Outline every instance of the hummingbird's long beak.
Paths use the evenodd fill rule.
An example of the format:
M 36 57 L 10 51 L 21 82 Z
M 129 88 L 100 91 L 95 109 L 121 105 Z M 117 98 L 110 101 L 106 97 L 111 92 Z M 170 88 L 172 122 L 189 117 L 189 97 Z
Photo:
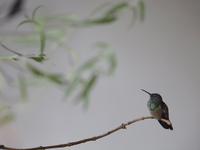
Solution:
M 149 94 L 150 95 L 152 94 L 143 89 L 140 89 L 143 91 Z

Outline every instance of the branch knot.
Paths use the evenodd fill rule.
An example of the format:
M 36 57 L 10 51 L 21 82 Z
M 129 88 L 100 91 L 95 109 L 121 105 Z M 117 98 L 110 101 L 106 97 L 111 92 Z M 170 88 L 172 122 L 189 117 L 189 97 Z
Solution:
M 39 147 L 43 150 L 44 150 L 46 149 L 41 146 Z
M 93 139 L 95 142 L 97 138 L 96 137 L 95 135 L 93 138 Z
M 127 129 L 125 124 L 122 123 L 121 127 L 122 125 L 122 129 Z

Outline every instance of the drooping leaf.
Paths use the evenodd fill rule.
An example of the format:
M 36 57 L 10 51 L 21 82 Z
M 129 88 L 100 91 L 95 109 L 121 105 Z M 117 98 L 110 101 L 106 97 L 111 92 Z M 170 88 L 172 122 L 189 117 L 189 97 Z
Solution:
M 115 16 L 116 14 L 117 13 L 121 11 L 128 6 L 128 4 L 124 2 L 122 3 L 121 3 L 117 5 L 116 5 L 112 8 L 106 12 L 104 16 L 109 18 Z
M 18 28 L 22 25 L 26 23 L 32 23 L 36 25 L 36 26 L 40 26 L 40 23 L 35 20 L 35 14 L 37 10 L 41 7 L 43 6 L 39 6 L 35 8 L 32 14 L 32 19 L 29 19 L 31 18 L 27 15 L 26 14 L 24 15 L 27 20 L 25 20 L 19 23 L 17 27 Z
M 108 2 L 109 3 L 105 3 L 96 8 L 89 14 L 87 18 L 92 17 L 93 16 L 104 8 L 109 6 L 114 5 L 112 3 Z
M 80 57 L 78 52 L 75 48 L 71 47 L 68 47 L 67 49 L 72 57 L 72 59 L 75 63 L 76 62 L 78 61 Z
M 69 82 L 66 88 L 65 94 L 64 95 L 64 99 L 65 99 L 70 96 L 70 95 L 75 89 L 78 85 L 79 81 L 79 77 L 81 77 L 79 75 L 75 75 L 73 79 L 70 81 Z
M 89 82 L 84 83 L 86 84 L 82 86 L 84 86 L 82 91 L 77 98 L 77 102 L 78 101 L 82 99 L 84 100 L 84 107 L 87 108 L 89 101 L 89 94 L 92 88 L 97 80 L 97 77 L 99 77 L 95 74 L 93 74 L 88 81 Z
M 45 30 L 45 33 L 46 37 L 54 38 L 57 39 L 64 35 L 64 33 L 62 29 L 51 29 L 49 30 Z
M 56 26 L 57 23 L 62 23 L 65 21 L 70 21 L 65 24 L 67 28 L 69 27 L 73 27 L 73 24 L 80 26 L 91 26 L 96 25 L 107 24 L 115 21 L 119 18 L 119 14 L 126 8 L 130 9 L 129 3 L 120 3 L 116 5 L 109 7 L 110 9 L 104 13 L 100 17 L 93 19 L 86 19 L 81 22 L 75 22 L 76 18 L 72 15 L 61 15 L 50 17 L 39 17 L 35 21 L 35 15 L 38 8 L 35 9 L 32 15 L 32 18 L 30 19 L 31 16 L 24 16 L 29 20 L 22 21 L 20 26 L 25 23 L 32 23 L 36 25 L 32 33 L 35 35 L 35 46 L 40 42 L 40 55 L 37 57 L 29 57 L 33 60 L 39 62 L 43 62 L 45 59 L 44 54 L 45 46 L 47 37 L 51 40 L 56 40 L 55 44 L 53 43 L 52 49 L 60 44 L 63 44 L 63 38 L 66 34 L 67 30 L 63 30 L 63 26 L 60 28 L 54 27 L 48 25 L 48 21 L 56 21 Z M 101 51 L 98 55 L 93 58 L 89 60 L 79 67 L 73 79 L 69 81 L 69 84 L 66 89 L 66 93 L 71 93 L 75 90 L 82 85 L 81 93 L 81 97 L 84 101 L 84 107 L 88 106 L 89 99 L 89 95 L 93 86 L 96 82 L 99 75 L 106 75 L 103 73 L 111 74 L 115 70 L 116 66 L 116 58 L 114 53 L 111 53 L 106 56 L 107 51 L 109 54 L 110 50 L 106 45 L 103 44 L 99 46 Z M 43 78 L 55 83 L 59 84 L 63 84 L 63 79 L 61 75 L 48 73 L 32 65 L 33 69 L 29 69 L 32 74 L 38 77 L 34 78 Z M 85 75 L 90 75 L 88 80 L 84 79 Z M 106 71 L 104 68 L 105 64 L 109 67 Z M 106 7 L 107 10 L 106 4 L 104 8 L 104 6 L 97 11 L 99 11 Z M 133 12 L 135 14 L 136 9 L 134 9 Z M 98 77 L 94 77 L 94 73 L 96 76 Z M 57 25 L 60 27 L 61 24 Z M 47 26 L 42 26 L 46 24 Z M 29 40 L 32 41 L 33 38 Z M 136 8 L 138 7 L 133 7 Z M 0 59 L 1 61 L 1 56 Z M 15 59 L 17 58 L 12 58 Z
M 84 27 L 97 25 L 110 23 L 116 20 L 117 18 L 118 20 L 119 15 L 117 15 L 125 9 L 130 9 L 130 7 L 132 7 L 132 10 L 134 14 L 135 12 L 135 6 L 132 6 L 128 3 L 124 2 L 117 4 L 112 7 L 103 14 L 102 17 L 100 17 L 96 19 L 87 19 L 79 23 L 76 23 L 72 25 L 75 27 Z M 143 1 L 139 1 L 140 12 L 141 16 L 140 17 L 141 19 L 144 18 L 144 12 L 145 8 L 144 7 L 144 3 Z M 107 4 L 105 4 L 103 5 L 98 8 L 93 12 L 95 13 L 103 8 L 107 6 Z M 134 21 L 133 18 L 131 23 Z M 131 25 L 132 27 L 132 24 L 130 24 Z
M 109 17 L 105 17 L 97 19 L 88 19 L 79 24 L 74 24 L 74 26 L 79 27 L 84 27 L 97 25 L 110 23 L 116 20 L 117 18 L 113 16 L 114 17 L 107 18 Z
M 82 79 L 81 80 L 81 76 L 83 72 L 84 71 L 92 69 L 98 61 L 98 58 L 96 57 L 94 57 L 92 58 L 87 61 L 77 69 L 77 74 L 75 74 L 73 78 L 69 83 L 66 89 L 65 96 L 64 94 L 64 99 L 66 99 L 75 89 L 80 83 Z M 90 85 L 91 84 L 92 87 L 92 84 L 94 81 L 92 81 L 92 83 L 85 85 L 84 84 L 84 88 L 87 88 L 89 91 Z M 87 89 L 85 92 L 85 94 L 87 93 Z M 83 96 L 82 94 L 79 96 Z M 86 97 L 86 95 L 84 96 Z
M 109 57 L 108 59 L 109 63 L 108 75 L 112 74 L 115 70 L 116 68 L 116 57 L 114 52 L 112 52 Z
M 38 22 L 37 22 L 33 20 L 27 20 L 20 22 L 17 27 L 18 28 L 22 25 L 26 23 L 32 23 L 38 26 L 39 26 Z
M 38 69 L 32 65 L 27 63 L 27 65 L 26 65 L 28 69 L 32 72 L 32 74 L 36 76 L 45 78 L 54 83 L 60 84 L 64 84 L 65 82 L 64 83 L 63 78 L 61 74 L 53 74 L 45 73 L 42 71 Z
M 1 104 L 0 105 L 0 111 L 7 109 L 10 109 L 11 107 L 12 106 Z
M 145 3 L 141 0 L 140 0 L 138 4 L 139 6 L 140 16 L 140 20 L 143 21 L 144 21 L 145 15 Z
M 100 58 L 104 58 L 102 59 L 98 59 L 101 61 L 106 61 L 106 62 L 108 65 L 109 66 L 107 71 L 107 75 L 109 75 L 113 73 L 116 67 L 116 58 L 115 54 L 113 50 L 111 50 L 110 46 L 105 42 L 98 42 L 92 45 L 94 46 L 91 47 L 96 48 L 100 48 L 101 52 L 99 56 Z M 105 51 L 102 51 L 103 50 Z
M 28 63 L 26 65 L 27 67 L 32 73 L 33 74 L 36 76 L 44 76 L 44 73 L 32 65 Z
M 33 47 L 38 47 L 39 40 L 38 33 L 34 33 L 29 35 L 28 33 L 26 36 L 26 34 L 18 36 L 14 36 L 10 38 L 9 37 L 9 41 L 8 39 L 9 43 L 20 43 L 24 45 L 24 46 Z
M 12 60 L 17 58 L 19 56 L 15 55 L 9 55 L 5 56 L 1 56 L 0 59 L 1 60 Z
M 54 75 L 48 75 L 47 78 L 54 82 L 58 84 L 64 84 L 62 77 L 62 75 L 60 74 L 56 74 Z
M 14 114 L 12 113 L 8 113 L 4 115 L 1 115 L 0 118 L 0 126 L 4 125 L 4 124 L 9 122 L 13 120 L 14 118 Z
M 35 18 L 35 15 L 36 11 L 40 8 L 44 6 L 41 5 L 37 7 L 36 7 L 33 12 L 32 15 L 32 20 L 36 19 Z
M 32 20 L 30 18 L 26 13 L 24 16 L 27 20 Z
M 98 60 L 98 58 L 96 57 L 94 57 L 90 59 L 80 66 L 78 70 L 79 73 L 87 69 L 89 69 L 93 67 Z
M 82 96 L 83 101 L 84 99 L 83 104 L 83 109 L 86 110 L 88 108 L 89 104 L 89 95 L 87 94 L 83 95 Z
M 134 25 L 137 19 L 137 8 L 135 6 L 131 6 L 130 8 L 132 11 L 132 17 L 129 25 L 128 28 L 132 28 Z
M 46 59 L 43 57 L 29 57 L 29 58 L 38 62 L 42 62 Z
M 0 71 L 0 90 L 2 90 L 5 84 L 5 79 L 2 73 L 1 74 L 1 69 Z
M 84 89 L 81 94 L 81 95 L 85 96 L 83 95 L 88 95 L 88 94 L 90 91 L 92 87 L 95 83 L 97 79 L 97 75 L 95 74 L 94 73 L 86 84 Z
M 41 32 L 40 37 L 40 53 L 43 54 L 45 46 L 46 38 L 43 32 L 42 34 Z
M 78 19 L 78 16 L 77 16 L 73 14 L 61 14 L 63 15 L 59 15 L 47 17 L 43 18 L 48 21 L 73 21 Z

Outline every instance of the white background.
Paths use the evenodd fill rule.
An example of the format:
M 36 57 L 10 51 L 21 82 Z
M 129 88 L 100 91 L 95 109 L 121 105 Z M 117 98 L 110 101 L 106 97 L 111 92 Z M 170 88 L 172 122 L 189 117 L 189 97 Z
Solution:
M 163 129 L 156 120 L 146 120 L 135 123 L 127 127 L 127 130 L 121 130 L 115 133 L 94 142 L 90 142 L 64 149 L 80 150 L 128 150 L 139 149 L 158 150 L 162 149 L 179 150 L 195 150 L 200 148 L 200 116 L 200 90 L 200 26 L 200 0 L 146 0 L 146 14 L 144 23 L 137 23 L 132 30 L 128 30 L 127 26 L 130 20 L 131 15 L 128 13 L 115 23 L 111 25 L 106 25 L 79 30 L 73 37 L 70 44 L 75 46 L 80 52 L 83 59 L 93 51 L 88 50 L 92 43 L 98 41 L 106 41 L 113 46 L 116 52 L 118 60 L 118 64 L 116 72 L 110 77 L 105 77 L 100 79 L 92 91 L 90 98 L 89 110 L 85 111 L 82 109 L 82 105 L 75 106 L 72 99 L 65 102 L 62 101 L 62 94 L 60 90 L 55 89 L 51 89 L 43 95 L 35 107 L 25 113 L 19 113 L 15 121 L 2 127 L 0 130 L 1 144 L 12 147 L 19 147 L 24 148 L 67 143 L 102 134 L 128 121 L 144 116 L 150 116 L 146 104 L 149 98 L 149 96 L 140 90 L 142 88 L 152 93 L 158 93 L 162 95 L 163 99 L 169 108 L 170 118 L 174 128 L 173 131 Z M 84 18 L 92 9 L 109 0 L 28 0 L 26 4 L 27 9 L 26 11 L 31 13 L 34 8 L 39 5 L 45 5 L 42 14 L 49 14 L 74 13 Z M 2 27 L 1 30 L 5 30 L 14 29 L 23 17 L 19 17 Z M 61 56 L 59 56 L 55 67 L 59 67 L 59 61 Z M 122 0 L 111 0 L 114 2 L 122 2 Z

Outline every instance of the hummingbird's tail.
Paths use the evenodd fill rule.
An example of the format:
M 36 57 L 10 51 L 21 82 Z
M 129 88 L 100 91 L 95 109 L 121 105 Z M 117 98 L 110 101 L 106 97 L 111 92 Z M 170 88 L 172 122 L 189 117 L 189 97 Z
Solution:
M 161 120 L 158 120 L 158 121 L 162 126 L 163 128 L 173 130 L 173 129 L 172 125 L 169 125 L 165 122 Z

